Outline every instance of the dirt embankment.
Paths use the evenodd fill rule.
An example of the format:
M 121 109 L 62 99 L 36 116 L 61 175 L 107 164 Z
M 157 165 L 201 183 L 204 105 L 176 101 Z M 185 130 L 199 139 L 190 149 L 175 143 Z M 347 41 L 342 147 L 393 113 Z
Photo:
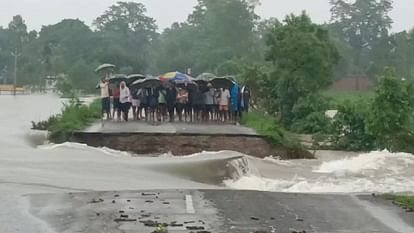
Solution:
M 290 149 L 273 146 L 269 141 L 262 137 L 256 136 L 240 136 L 234 135 L 230 136 L 224 135 L 182 135 L 176 134 L 172 135 L 164 134 L 145 134 L 123 133 L 75 133 L 71 139 L 73 142 L 84 143 L 91 146 L 100 147 L 107 147 L 113 149 L 132 152 L 136 154 L 161 154 L 170 152 L 176 156 L 189 155 L 205 151 L 217 151 L 228 150 L 235 151 L 262 158 L 272 155 L 279 156 L 284 159 L 290 159 L 313 158 L 313 155 L 307 151 L 298 149 Z

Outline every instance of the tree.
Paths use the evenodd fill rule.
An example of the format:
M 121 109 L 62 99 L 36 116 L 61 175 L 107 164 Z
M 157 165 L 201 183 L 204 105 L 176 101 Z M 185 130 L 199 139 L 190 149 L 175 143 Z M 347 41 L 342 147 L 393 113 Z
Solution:
M 375 57 L 371 52 L 376 48 L 384 45 L 388 37 L 388 33 L 392 23 L 392 21 L 388 14 L 392 9 L 392 0 L 356 0 L 352 1 L 346 0 L 330 0 L 332 17 L 331 16 L 332 29 L 347 43 L 351 46 L 353 54 L 353 61 L 358 68 L 360 73 L 367 73 L 371 59 Z
M 269 48 L 267 55 L 267 60 L 272 62 L 274 67 L 274 71 L 268 80 L 266 86 L 271 88 L 268 92 L 270 98 L 276 101 L 271 110 L 279 113 L 282 123 L 288 126 L 292 123 L 292 110 L 300 98 L 304 98 L 331 84 L 333 67 L 338 60 L 338 54 L 336 49 L 329 37 L 328 31 L 324 28 L 313 23 L 306 13 L 302 13 L 302 15 L 298 16 L 291 15 L 286 17 L 283 24 L 276 24 L 272 29 L 268 37 L 267 44 Z
M 390 57 L 387 64 L 390 66 L 395 67 L 397 75 L 405 79 L 409 79 L 414 80 L 414 28 L 413 30 L 400 32 L 392 35 L 391 38 L 392 46 L 390 52 Z
M 194 34 L 194 38 L 197 42 L 196 49 L 196 58 L 198 62 L 194 68 L 202 72 L 207 70 L 212 71 L 225 62 L 234 58 L 239 58 L 253 53 L 252 48 L 255 39 L 254 34 L 255 25 L 259 17 L 254 12 L 256 2 L 241 0 L 198 0 L 198 3 L 193 13 L 189 16 L 188 23 L 195 28 Z
M 27 42 L 28 38 L 27 26 L 26 25 L 21 15 L 16 15 L 16 17 L 15 15 L 10 23 L 9 22 L 8 29 L 11 34 L 10 38 L 11 42 L 11 44 L 16 52 L 20 52 L 22 51 L 22 47 L 24 42 Z
M 99 43 L 101 48 L 105 50 L 99 52 L 105 56 L 105 60 L 101 60 L 101 62 L 107 62 L 115 64 L 120 67 L 132 65 L 135 72 L 143 73 L 146 68 L 147 64 L 148 51 L 153 42 L 157 37 L 157 26 L 154 19 L 145 15 L 147 11 L 144 5 L 140 3 L 130 2 L 117 2 L 116 4 L 111 6 L 108 10 L 94 21 L 94 26 L 96 26 L 100 34 L 100 38 Z M 118 55 L 114 57 L 110 56 L 111 52 Z M 115 40 L 117 45 L 113 45 Z
M 372 104 L 371 115 L 368 128 L 371 133 L 376 136 L 379 149 L 388 149 L 394 151 L 399 151 L 414 152 L 414 146 L 412 142 L 414 141 L 414 99 L 413 95 L 414 91 L 414 84 L 406 80 L 396 77 L 394 70 L 388 69 L 380 80 L 377 88 L 375 97 Z

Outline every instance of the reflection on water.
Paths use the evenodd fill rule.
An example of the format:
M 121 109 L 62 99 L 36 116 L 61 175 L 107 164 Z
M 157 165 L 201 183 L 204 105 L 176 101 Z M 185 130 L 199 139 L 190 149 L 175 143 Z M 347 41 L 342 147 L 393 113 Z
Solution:
M 60 111 L 63 100 L 52 96 L 0 96 L 0 148 L 0 189 L 9 194 L 23 194 L 27 193 L 99 190 L 167 189 L 228 188 L 291 192 L 414 192 L 414 156 L 402 153 L 376 152 L 361 155 L 326 152 L 317 160 L 280 161 L 272 158 L 258 159 L 234 152 L 208 152 L 179 158 L 166 155 L 158 157 L 134 157 L 127 153 L 103 148 L 93 148 L 83 145 L 70 143 L 38 146 L 45 138 L 45 134 L 29 130 L 32 120 L 36 121 L 45 119 L 52 114 Z

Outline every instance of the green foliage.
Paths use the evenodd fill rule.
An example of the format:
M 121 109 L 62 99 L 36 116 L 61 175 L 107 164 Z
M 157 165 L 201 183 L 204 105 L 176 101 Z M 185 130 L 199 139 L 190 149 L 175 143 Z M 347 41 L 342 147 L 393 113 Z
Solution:
M 375 137 L 368 132 L 367 127 L 370 111 L 371 103 L 367 101 L 355 102 L 346 101 L 341 105 L 339 106 L 338 113 L 335 117 L 332 124 L 331 132 L 330 141 L 335 149 L 345 150 L 360 151 L 366 151 L 375 149 Z
M 339 106 L 348 101 L 352 103 L 356 103 L 362 101 L 367 101 L 373 98 L 375 92 L 371 91 L 338 91 L 326 90 L 328 91 L 323 91 L 321 94 L 329 100 L 332 108 L 335 109 Z
M 252 56 L 256 51 L 252 50 L 256 38 L 254 32 L 256 23 L 258 16 L 254 13 L 255 5 L 246 0 L 228 0 L 224 1 L 208 0 L 198 0 L 198 3 L 186 22 L 182 23 L 175 23 L 169 28 L 164 31 L 156 43 L 152 54 L 157 64 L 153 69 L 157 72 L 175 70 L 184 71 L 188 68 L 192 68 L 193 73 L 201 73 L 206 72 L 215 73 L 216 70 L 222 75 L 237 71 L 231 61 L 236 58 L 247 57 Z
M 393 195 L 389 194 L 384 194 L 386 195 L 382 195 L 382 197 L 388 200 L 390 200 L 392 201 L 396 204 L 404 208 L 409 209 L 414 209 L 414 196 Z
M 84 60 L 80 58 L 68 71 L 68 77 L 74 88 L 78 90 L 84 90 L 89 92 L 93 92 L 96 85 L 99 81 L 99 77 L 97 77 L 96 73 L 94 73 L 90 66 L 88 66 Z
M 385 76 L 381 79 L 373 97 L 371 101 L 347 102 L 339 106 L 339 113 L 335 118 L 333 124 L 330 141 L 336 149 L 359 150 L 387 149 L 391 151 L 401 151 L 414 153 L 414 119 L 414 100 L 413 96 L 414 90 L 414 85 L 410 82 L 395 78 L 393 72 L 387 71 Z
M 283 146 L 287 148 L 296 149 L 300 149 L 301 147 L 300 143 L 295 139 L 289 136 L 279 125 L 276 118 L 257 112 L 249 112 L 243 116 L 242 120 L 242 124 L 246 125 L 246 126 L 254 129 L 260 134 L 267 137 L 274 145 L 279 146 Z
M 376 135 L 378 146 L 382 149 L 388 149 L 392 151 L 405 151 L 414 152 L 414 96 L 414 87 L 413 83 L 396 78 L 392 71 L 388 71 L 385 76 L 381 78 L 372 104 L 369 125 L 369 131 L 374 135 Z
M 358 0 L 354 1 L 338 0 L 329 0 L 332 6 L 331 11 L 332 15 L 331 19 L 331 28 L 339 37 L 344 43 L 349 45 L 351 49 L 351 55 L 348 59 L 348 62 L 353 63 L 359 69 L 357 73 L 363 73 L 367 74 L 375 63 L 371 63 L 373 60 L 377 62 L 384 58 L 384 53 L 379 52 L 387 48 L 388 36 L 388 32 L 391 27 L 392 21 L 388 14 L 392 9 L 392 0 Z
M 83 129 L 96 119 L 99 119 L 101 116 L 101 104 L 100 99 L 96 100 L 88 106 L 81 103 L 79 99 L 75 97 L 70 100 L 68 104 L 65 104 L 61 114 L 56 121 L 51 124 L 49 128 L 50 134 L 49 136 L 50 140 L 56 143 L 61 143 L 69 140 L 71 136 L 75 131 Z
M 273 88 L 268 93 L 270 98 L 277 100 L 272 109 L 277 110 L 280 115 L 282 123 L 286 126 L 291 126 L 293 117 L 292 110 L 300 98 L 305 98 L 313 93 L 317 92 L 330 84 L 331 80 L 333 67 L 338 59 L 337 51 L 329 37 L 328 32 L 322 27 L 312 23 L 310 18 L 304 13 L 299 16 L 291 15 L 287 17 L 282 25 L 276 24 L 269 35 L 267 43 L 269 50 L 266 58 L 274 64 L 274 71 L 266 82 L 266 86 Z
M 329 108 L 329 103 L 327 99 L 322 96 L 318 94 L 312 94 L 304 98 L 300 98 L 297 103 L 292 109 L 293 123 L 290 129 L 295 132 L 300 133 L 310 134 L 315 133 L 327 132 L 329 127 L 330 121 L 325 115 L 325 113 Z
M 60 92 L 61 96 L 62 97 L 66 98 L 70 97 L 75 96 L 75 91 L 74 86 L 71 80 L 66 77 L 63 78 L 59 80 L 58 81 L 56 85 L 57 90 Z

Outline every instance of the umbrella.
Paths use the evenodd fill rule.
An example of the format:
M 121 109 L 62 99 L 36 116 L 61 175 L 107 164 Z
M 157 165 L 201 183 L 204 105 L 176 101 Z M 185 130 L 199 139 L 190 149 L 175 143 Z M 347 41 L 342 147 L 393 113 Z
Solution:
M 224 88 L 231 89 L 234 84 L 234 82 L 229 79 L 225 77 L 219 77 L 211 80 L 211 84 L 216 88 Z
M 115 84 L 119 85 L 122 81 L 126 82 L 128 81 L 128 77 L 126 75 L 122 74 L 114 74 L 116 75 L 112 75 L 108 80 L 110 84 Z
M 195 78 L 195 80 L 197 83 L 200 82 L 208 82 L 213 79 L 216 78 L 217 78 L 214 74 L 208 73 L 203 73 L 201 74 Z
M 135 81 L 145 79 L 146 77 L 145 75 L 139 74 L 133 74 L 131 75 L 130 75 L 126 78 L 128 78 L 126 83 L 127 83 L 128 86 L 134 83 Z
M 158 78 L 145 78 L 147 79 L 143 79 L 135 81 L 130 87 L 135 90 L 145 88 L 156 88 L 162 85 L 162 83 L 160 79 Z
M 188 75 L 178 72 L 171 72 L 169 73 L 165 73 L 167 74 L 162 75 L 159 77 L 161 81 L 172 81 L 177 83 L 180 82 L 191 81 L 194 79 Z
M 103 64 L 99 66 L 95 69 L 95 72 L 97 72 L 108 69 L 112 69 L 116 67 L 115 65 L 111 64 Z
M 223 78 L 226 78 L 230 80 L 234 83 L 238 83 L 235 77 L 236 76 L 226 76 Z
M 197 83 L 193 81 L 188 81 L 190 82 L 184 81 L 186 82 L 177 82 L 176 85 L 177 87 L 184 88 L 186 87 L 186 83 L 187 84 L 187 88 L 193 90 L 197 89 L 198 85 Z

